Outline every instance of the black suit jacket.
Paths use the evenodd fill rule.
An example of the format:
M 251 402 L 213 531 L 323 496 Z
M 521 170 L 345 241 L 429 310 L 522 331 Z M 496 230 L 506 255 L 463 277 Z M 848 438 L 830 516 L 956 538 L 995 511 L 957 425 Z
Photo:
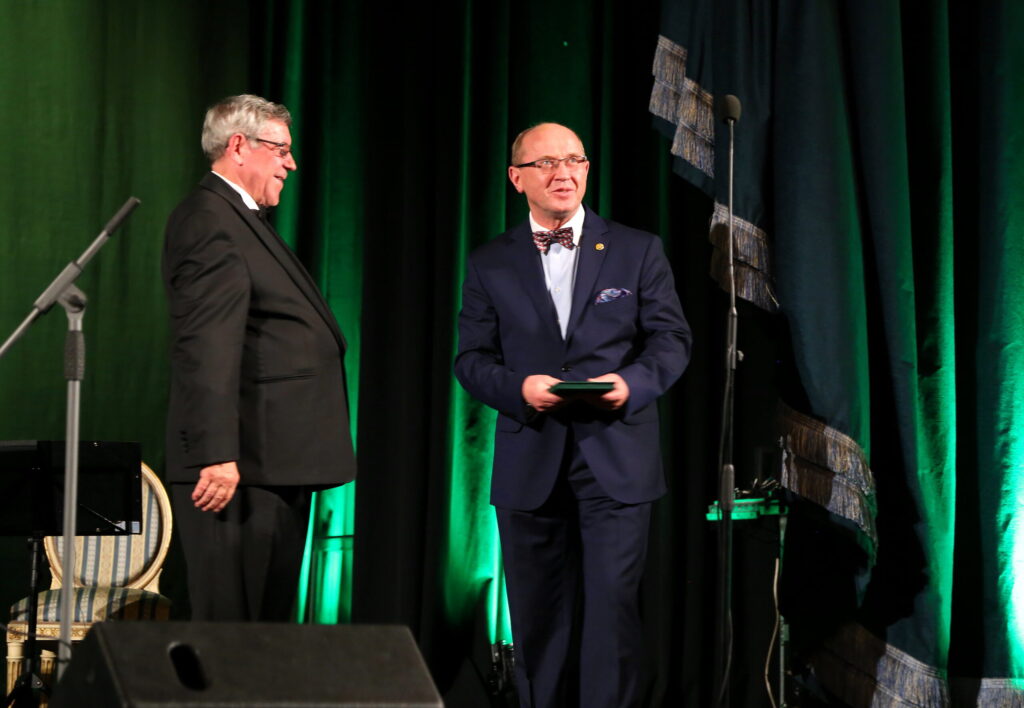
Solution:
M 167 428 L 167 477 L 172 482 L 196 481 L 200 467 L 236 459 L 243 485 L 307 485 L 322 488 L 345 483 L 355 477 L 343 364 L 345 341 L 330 310 L 305 269 L 282 240 L 245 205 L 240 196 L 218 176 L 208 172 L 197 187 L 170 215 L 167 226 L 162 272 L 168 298 L 171 329 L 171 381 Z

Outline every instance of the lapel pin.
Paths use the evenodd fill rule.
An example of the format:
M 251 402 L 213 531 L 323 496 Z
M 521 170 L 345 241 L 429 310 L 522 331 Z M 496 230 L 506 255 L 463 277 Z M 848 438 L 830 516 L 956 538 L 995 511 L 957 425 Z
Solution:
M 595 244 L 595 250 L 600 251 L 604 250 L 605 246 L 603 243 L 599 242 Z

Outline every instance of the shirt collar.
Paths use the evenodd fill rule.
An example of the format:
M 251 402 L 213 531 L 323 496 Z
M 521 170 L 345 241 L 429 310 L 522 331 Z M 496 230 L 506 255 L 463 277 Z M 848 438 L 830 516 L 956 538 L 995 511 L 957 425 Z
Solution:
M 211 170 L 212 173 L 220 178 L 240 195 L 243 201 L 248 208 L 254 210 L 260 209 L 255 201 L 244 188 L 236 184 L 218 172 Z

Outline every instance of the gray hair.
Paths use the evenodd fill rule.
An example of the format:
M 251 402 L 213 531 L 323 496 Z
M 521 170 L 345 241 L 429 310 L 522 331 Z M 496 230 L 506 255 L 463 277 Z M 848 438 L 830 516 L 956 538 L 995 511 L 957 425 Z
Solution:
M 201 142 L 204 153 L 212 163 L 224 154 L 230 137 L 237 133 L 252 137 L 257 136 L 262 130 L 265 123 L 270 120 L 282 121 L 286 126 L 291 124 L 290 112 L 283 106 L 254 95 L 244 94 L 223 99 L 209 108 L 204 119 Z

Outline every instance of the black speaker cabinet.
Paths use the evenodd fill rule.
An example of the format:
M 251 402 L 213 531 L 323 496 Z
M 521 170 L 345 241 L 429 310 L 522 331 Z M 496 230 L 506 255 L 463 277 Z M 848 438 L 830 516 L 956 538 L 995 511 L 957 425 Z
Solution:
M 310 707 L 439 708 L 443 705 L 409 630 L 400 626 L 171 622 L 106 622 L 95 625 L 83 641 L 73 649 L 72 659 L 49 702 L 52 707 L 223 707 Z

